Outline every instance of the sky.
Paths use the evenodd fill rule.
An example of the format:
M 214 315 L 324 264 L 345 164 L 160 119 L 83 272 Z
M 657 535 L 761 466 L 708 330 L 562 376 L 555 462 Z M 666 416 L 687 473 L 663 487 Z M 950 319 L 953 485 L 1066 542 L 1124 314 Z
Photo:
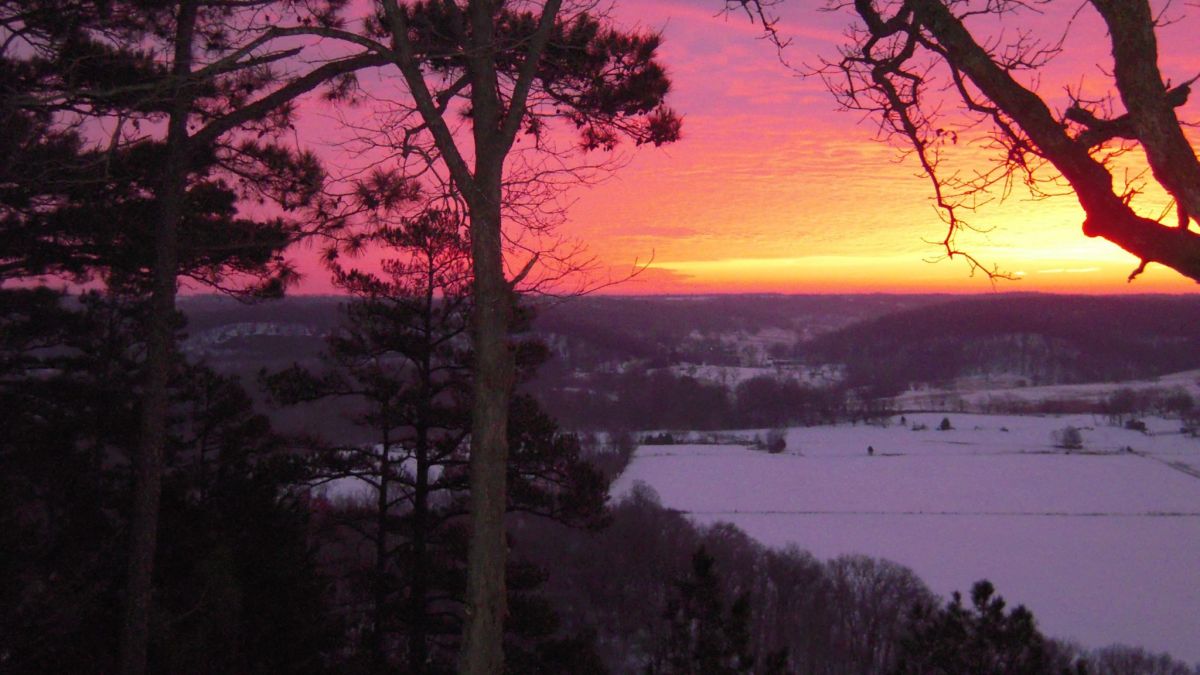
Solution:
M 903 160 L 898 147 L 876 139 L 876 123 L 860 113 L 841 110 L 820 79 L 795 72 L 836 55 L 850 17 L 843 12 L 823 12 L 821 0 L 790 0 L 781 7 L 780 33 L 792 42 L 784 52 L 789 68 L 742 13 L 722 14 L 717 0 L 620 0 L 613 5 L 613 15 L 622 27 L 660 31 L 665 38 L 661 55 L 674 84 L 668 103 L 684 116 L 683 139 L 665 148 L 624 149 L 623 166 L 595 185 L 572 188 L 563 198 L 568 210 L 557 234 L 585 246 L 601 271 L 597 279 L 620 278 L 639 268 L 634 278 L 603 290 L 622 294 L 776 292 L 784 293 L 1037 291 L 1105 293 L 1196 292 L 1196 284 L 1155 264 L 1132 284 L 1125 282 L 1138 260 L 1111 244 L 1081 234 L 1083 215 L 1072 196 L 1032 201 L 1019 187 L 1005 202 L 988 204 L 967 218 L 984 231 L 960 238 L 960 248 L 1020 280 L 994 283 L 959 259 L 938 261 L 945 229 L 931 201 L 931 186 L 912 160 Z M 1058 2 L 1037 13 L 980 27 L 998 38 L 1010 38 L 1022 30 L 1052 41 L 1067 33 L 1063 53 L 1032 83 L 1061 111 L 1067 84 L 1097 98 L 1109 93 L 1107 38 L 1097 16 L 1078 2 Z M 1163 74 L 1178 81 L 1200 73 L 1200 47 L 1191 36 L 1199 19 L 1170 6 L 1167 16 L 1179 19 L 1161 32 Z M 968 172 L 986 164 L 985 152 L 968 132 L 956 149 L 955 165 Z M 307 262 L 301 292 L 329 292 L 324 272 Z M 1150 189 L 1136 204 L 1144 215 L 1159 215 L 1167 200 Z M 1183 108 L 1183 117 L 1200 118 L 1195 100 Z M 1131 157 L 1129 169 L 1136 173 L 1140 159 Z

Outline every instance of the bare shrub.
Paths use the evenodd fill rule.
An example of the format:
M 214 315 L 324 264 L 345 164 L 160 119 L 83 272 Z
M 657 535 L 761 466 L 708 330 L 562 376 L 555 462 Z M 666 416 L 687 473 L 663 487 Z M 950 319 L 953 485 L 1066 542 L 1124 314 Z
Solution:
M 1055 447 L 1062 448 L 1068 450 L 1077 450 L 1083 448 L 1084 443 L 1081 431 L 1076 427 L 1069 425 L 1061 429 L 1055 430 L 1051 435 Z

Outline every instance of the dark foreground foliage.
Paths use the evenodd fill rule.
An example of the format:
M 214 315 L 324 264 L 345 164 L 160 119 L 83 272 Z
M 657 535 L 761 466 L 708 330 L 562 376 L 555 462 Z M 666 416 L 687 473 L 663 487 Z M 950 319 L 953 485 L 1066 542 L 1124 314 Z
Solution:
M 69 304 L 53 292 L 4 291 L 8 307 L 21 309 L 7 314 L 0 351 L 3 370 L 0 387 L 4 420 L 0 427 L 0 617 L 0 671 L 7 673 L 113 673 L 120 615 L 131 481 L 130 460 L 139 409 L 138 359 L 142 345 L 134 331 L 142 306 L 93 294 Z M 322 672 L 325 652 L 337 643 L 336 618 L 325 610 L 323 586 L 306 541 L 309 517 L 303 493 L 294 490 L 303 472 L 236 382 L 199 366 L 177 363 L 172 398 L 173 419 L 163 492 L 156 602 L 150 660 L 156 672 L 224 673 Z

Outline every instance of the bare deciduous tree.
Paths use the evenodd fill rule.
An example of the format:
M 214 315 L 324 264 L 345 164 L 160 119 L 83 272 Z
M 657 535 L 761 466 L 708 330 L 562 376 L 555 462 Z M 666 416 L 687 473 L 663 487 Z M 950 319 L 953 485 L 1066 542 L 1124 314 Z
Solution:
M 1112 242 L 1142 260 L 1129 279 L 1133 280 L 1152 261 L 1200 281 L 1200 235 L 1189 226 L 1200 214 L 1200 163 L 1175 110 L 1187 102 L 1195 73 L 1162 73 L 1156 32 L 1164 21 L 1146 0 L 1089 0 L 1078 11 L 1096 11 L 1106 25 L 1113 59 L 1110 85 L 1116 96 L 1111 106 L 1070 91 L 1067 104 L 1057 111 L 1048 97 L 1031 83 L 1062 50 L 1062 39 L 1040 39 L 1021 29 L 1001 40 L 987 30 L 989 20 L 1018 20 L 1051 4 L 1046 0 L 838 0 L 827 3 L 826 10 L 846 11 L 854 18 L 839 60 L 825 62 L 816 69 L 845 108 L 867 112 L 880 123 L 881 134 L 911 150 L 931 182 L 936 202 L 948 226 L 943 242 L 948 257 L 964 256 L 975 270 L 982 264 L 955 244 L 956 235 L 969 226 L 962 214 L 995 195 L 1005 196 L 1020 182 L 1036 197 L 1070 191 L 1084 210 L 1083 234 Z M 1141 151 L 1153 179 L 1171 199 L 1178 216 L 1175 222 L 1163 222 L 1170 209 L 1146 207 L 1139 182 L 1119 179 L 1116 158 L 1129 151 Z M 961 134 L 986 134 L 994 163 L 965 177 L 945 168 L 940 160 Z M 736 0 L 725 3 L 728 11 L 745 9 L 780 48 L 777 0 Z M 965 115 L 956 122 L 950 107 Z

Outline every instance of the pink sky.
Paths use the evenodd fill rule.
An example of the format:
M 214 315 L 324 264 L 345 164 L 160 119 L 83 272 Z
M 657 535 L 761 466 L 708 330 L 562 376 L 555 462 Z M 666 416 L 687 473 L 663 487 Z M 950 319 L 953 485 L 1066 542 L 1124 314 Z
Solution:
M 669 103 L 685 116 L 683 140 L 666 148 L 626 150 L 630 162 L 599 185 L 572 190 L 562 235 L 584 243 L 601 264 L 623 274 L 637 261 L 652 263 L 638 278 L 610 289 L 617 293 L 813 292 L 981 292 L 993 288 L 980 274 L 971 279 L 965 262 L 927 262 L 939 256 L 943 227 L 930 200 L 929 184 L 912 162 L 900 162 L 896 148 L 874 140 L 874 121 L 841 110 L 818 78 L 801 78 L 778 61 L 774 52 L 742 14 L 719 15 L 721 3 L 710 0 L 625 0 L 616 4 L 615 16 L 624 26 L 662 31 L 666 41 L 661 57 L 675 84 Z M 1194 292 L 1194 283 L 1155 265 L 1132 285 L 1124 281 L 1138 261 L 1113 245 L 1081 235 L 1082 214 L 1072 197 L 1034 202 L 1018 191 L 1006 203 L 989 205 L 970 219 L 992 230 L 961 239 L 961 245 L 982 260 L 1022 277 L 1020 282 L 1001 282 L 998 290 L 1093 292 Z M 1066 84 L 1098 96 L 1107 92 L 1105 32 L 1089 8 L 1077 16 L 1063 52 L 1037 86 L 1061 110 Z M 779 28 L 792 42 L 785 55 L 794 66 L 836 56 L 848 18 L 844 13 L 818 11 L 822 1 L 790 0 Z M 1167 76 L 1179 81 L 1200 73 L 1200 45 L 1193 39 L 1200 13 L 1169 26 L 1159 43 L 1169 49 L 1160 62 Z M 1064 3 L 1052 13 L 989 26 L 1003 36 L 1025 28 L 1052 40 L 1060 35 L 1080 3 Z M 328 292 L 324 272 L 306 261 L 302 292 Z M 1157 215 L 1166 200 L 1151 191 L 1141 204 L 1144 213 Z M 978 152 L 965 142 L 961 165 L 969 169 Z M 1183 107 L 1182 117 L 1198 117 L 1196 101 Z

